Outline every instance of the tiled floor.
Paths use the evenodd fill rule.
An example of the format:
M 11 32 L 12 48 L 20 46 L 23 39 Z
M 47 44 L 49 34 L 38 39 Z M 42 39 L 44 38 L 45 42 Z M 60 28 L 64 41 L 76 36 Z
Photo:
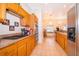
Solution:
M 31 55 L 32 56 L 66 56 L 66 53 L 64 51 L 55 40 L 55 35 L 51 35 L 53 36 L 49 36 L 44 39 L 45 41 L 41 44 L 37 45 Z

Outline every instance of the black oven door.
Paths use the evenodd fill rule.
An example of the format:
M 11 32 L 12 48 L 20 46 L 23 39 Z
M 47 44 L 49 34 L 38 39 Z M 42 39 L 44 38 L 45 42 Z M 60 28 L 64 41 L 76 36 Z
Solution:
M 68 28 L 68 39 L 74 42 L 75 42 L 75 27 L 72 27 Z

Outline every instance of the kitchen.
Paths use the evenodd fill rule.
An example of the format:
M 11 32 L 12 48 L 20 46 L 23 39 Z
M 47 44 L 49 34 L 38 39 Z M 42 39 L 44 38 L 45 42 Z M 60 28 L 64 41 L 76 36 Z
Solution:
M 1 10 L 0 17 L 0 30 L 1 28 L 0 34 L 1 32 L 0 37 L 0 55 L 8 56 L 12 55 L 11 56 L 15 55 L 16 56 L 29 55 L 34 47 L 35 47 L 36 43 L 35 30 L 35 28 L 34 28 L 37 23 L 37 19 L 35 15 L 34 14 L 30 14 L 25 11 L 20 5 L 16 3 L 10 4 L 6 3 L 8 4 L 0 4 L 0 9 L 1 7 L 0 12 Z M 26 51 L 26 50 L 30 50 L 27 52 Z M 26 45 L 28 48 L 26 49 Z M 29 19 L 29 23 L 28 21 Z
M 57 4 L 50 3 L 46 4 L 42 3 L 37 4 L 36 2 L 36 4 L 30 3 L 0 3 L 0 56 L 31 56 L 36 55 L 37 57 L 39 53 L 40 56 L 44 56 L 52 55 L 49 53 L 48 55 L 45 55 L 47 53 L 45 53 L 46 51 L 50 52 L 50 50 L 49 50 L 45 50 L 48 49 L 44 46 L 43 48 L 42 45 L 43 47 L 44 42 L 46 42 L 50 45 L 54 45 L 55 44 L 51 42 L 53 39 L 53 37 L 56 43 L 57 43 L 59 48 L 60 48 L 60 50 L 56 50 L 56 52 L 53 51 L 55 50 L 51 50 L 52 51 L 51 53 L 57 53 L 58 56 L 62 56 L 64 55 L 73 56 L 77 55 L 76 52 L 77 46 L 76 48 L 76 43 L 75 39 L 76 41 L 75 35 L 76 37 L 75 31 L 76 21 L 75 23 L 76 19 L 76 13 L 79 11 L 76 11 L 76 7 L 77 9 L 79 6 L 78 6 L 74 3 L 67 3 L 69 4 L 65 3 L 59 4 L 55 3 Z M 44 55 L 43 54 L 39 52 L 43 51 Z M 40 49 L 38 46 L 42 47 Z M 52 47 L 51 48 L 55 48 L 55 47 L 56 46 Z M 59 51 L 63 51 L 61 55 L 61 52 Z M 49 43 L 49 38 L 50 38 L 50 42 Z M 56 54 L 52 54 L 53 57 L 53 55 L 54 55 Z M 43 50 L 43 49 L 41 49 L 44 48 L 44 51 Z M 48 39 L 46 39 L 47 37 Z M 50 49 L 49 47 L 48 47 L 49 49 Z

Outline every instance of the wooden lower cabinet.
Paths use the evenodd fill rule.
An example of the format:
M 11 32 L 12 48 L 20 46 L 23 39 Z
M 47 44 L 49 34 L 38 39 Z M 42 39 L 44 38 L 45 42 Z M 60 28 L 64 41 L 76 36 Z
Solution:
M 18 51 L 17 49 L 18 53 L 18 56 L 26 56 L 26 39 L 24 39 L 22 40 L 17 43 L 17 47 Z
M 67 36 L 64 36 L 65 42 L 65 49 L 64 49 L 66 53 L 67 51 L 68 47 L 67 49 L 68 43 Z
M 26 56 L 26 44 L 21 45 L 23 46 L 18 47 L 18 56 Z
M 29 56 L 31 54 L 32 50 L 31 44 L 31 40 L 27 40 L 27 49 L 25 49 L 29 52 L 27 52 L 27 56 Z
M 62 34 L 62 32 L 56 32 L 56 40 L 61 47 L 65 50 L 66 50 L 67 42 L 67 35 Z
M 59 43 L 62 48 L 64 49 L 65 47 L 65 40 L 63 35 L 60 35 L 60 43 Z
M 1 51 L 0 49 L 0 56 L 17 56 L 17 48 L 15 44 L 12 45 L 7 47 L 2 49 Z
M 27 37 L 13 44 L 6 47 L 0 49 L 0 56 L 29 56 L 32 52 L 36 44 L 36 42 L 35 35 L 33 35 L 28 37 Z
M 7 56 L 17 56 L 17 49 L 16 44 L 14 44 L 6 48 L 7 54 Z
M 7 54 L 6 50 L 5 49 L 1 49 L 0 52 L 0 56 L 6 56 Z
M 31 39 L 26 41 L 27 45 L 27 50 L 26 48 L 27 52 L 27 56 L 29 56 L 32 52 L 36 44 L 35 36 L 32 36 L 28 38 Z

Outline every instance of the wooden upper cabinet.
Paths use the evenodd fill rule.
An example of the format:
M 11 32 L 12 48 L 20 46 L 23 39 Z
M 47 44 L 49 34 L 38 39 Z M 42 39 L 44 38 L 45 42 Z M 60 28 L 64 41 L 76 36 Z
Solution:
M 14 3 L 8 3 L 7 5 L 7 9 L 14 12 L 18 14 L 18 11 L 19 7 L 18 9 L 19 5 L 20 4 Z
M 17 3 L 10 3 L 12 4 L 8 3 L 7 5 L 7 9 L 14 12 L 19 15 L 23 17 L 25 17 L 27 14 L 25 10 Z
M 31 14 L 30 17 L 30 24 L 31 28 L 33 28 L 34 29 L 36 24 L 37 24 L 38 21 L 36 15 L 35 14 Z
M 29 19 L 30 17 L 30 27 L 33 28 L 34 26 L 34 19 L 32 15 L 30 15 Z
M 6 4 L 2 3 L 0 3 L 0 23 L 3 23 L 5 19 L 6 13 Z
M 32 17 L 35 23 L 37 24 L 38 23 L 38 19 L 36 15 L 34 14 L 32 14 Z
M 23 17 L 21 20 L 21 25 L 23 26 L 30 25 L 30 14 L 26 12 L 28 11 L 25 11 L 20 5 L 18 8 L 18 14 Z
M 36 15 L 34 17 L 36 23 L 38 23 L 38 19 Z
M 8 3 L 7 5 L 7 9 L 14 12 L 20 16 L 22 17 L 21 20 L 21 25 L 23 26 L 30 25 L 30 24 L 29 20 L 30 22 L 29 15 L 27 12 L 28 11 L 26 11 L 22 8 L 23 7 L 16 3 L 10 3 L 12 4 Z
M 19 15 L 20 15 L 24 17 L 27 15 L 26 11 L 20 6 L 19 5 L 18 10 Z
M 28 14 L 27 16 L 21 19 L 21 25 L 24 26 L 29 25 L 30 27 L 30 19 Z
M 19 21 L 21 22 L 21 26 L 25 26 L 26 24 L 26 18 L 23 18 Z

